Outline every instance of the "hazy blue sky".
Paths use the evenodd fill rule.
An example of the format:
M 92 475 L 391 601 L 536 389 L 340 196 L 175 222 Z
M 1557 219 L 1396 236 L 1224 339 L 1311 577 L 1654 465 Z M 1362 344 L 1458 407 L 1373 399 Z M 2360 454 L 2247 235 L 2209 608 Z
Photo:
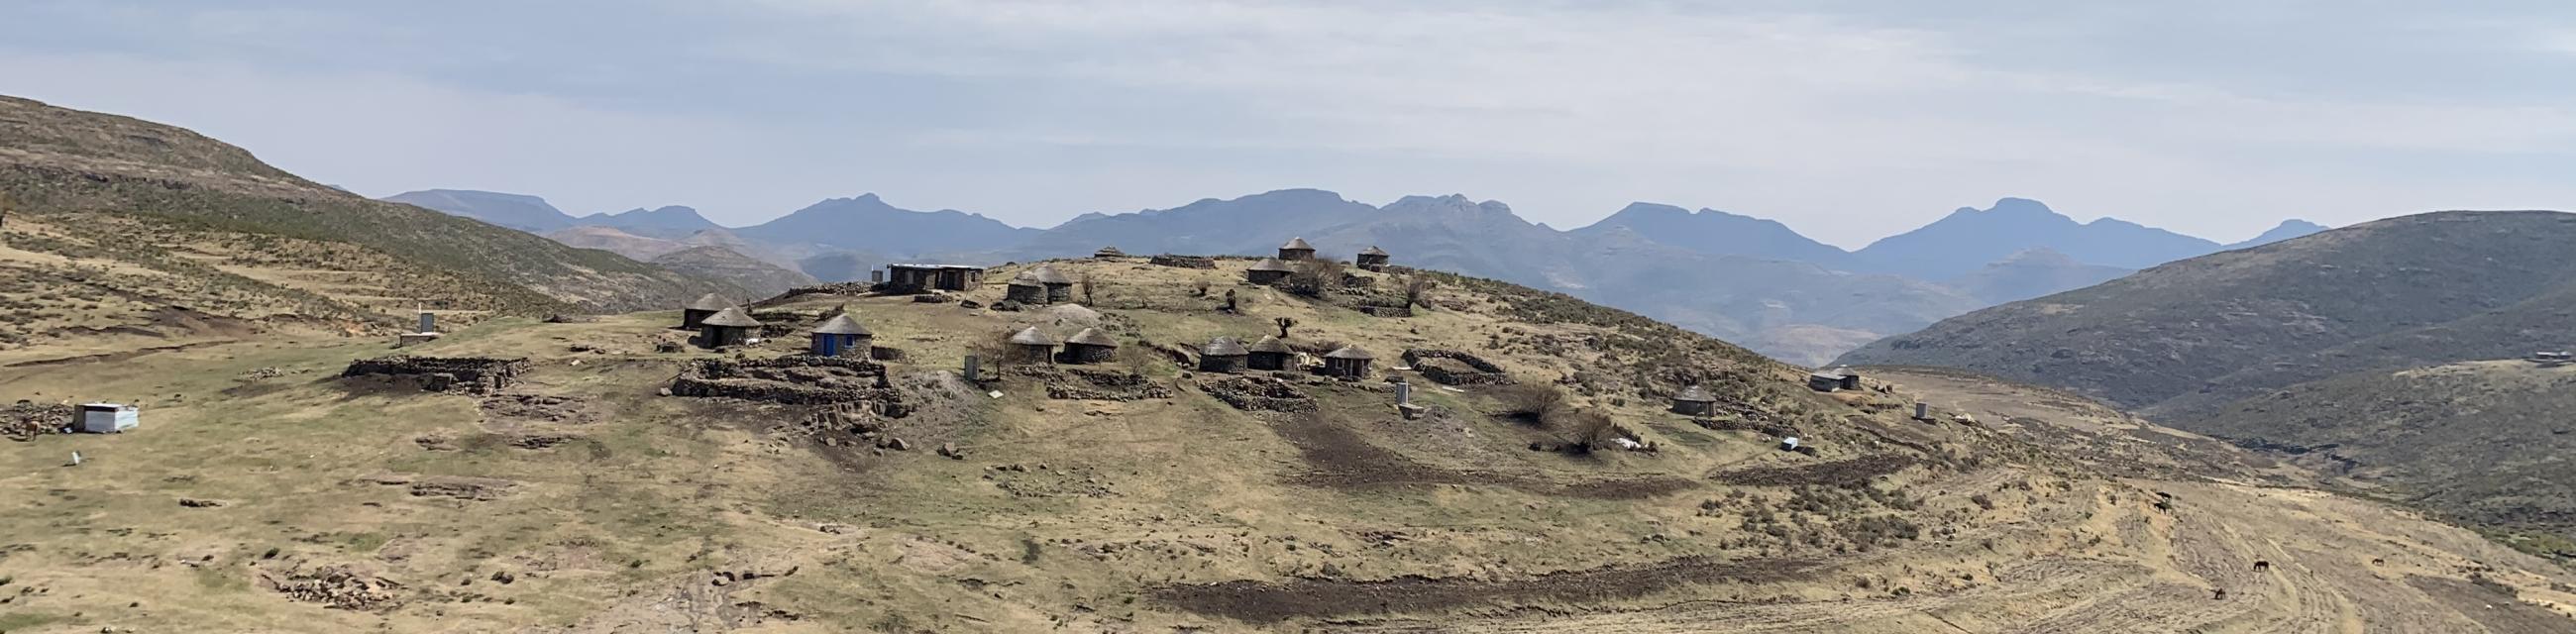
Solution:
M 453 2 L 123 2 L 12 0 L 0 6 L 0 92 L 175 123 L 245 146 L 283 168 L 374 196 L 437 186 L 539 194 L 574 213 L 686 203 L 729 225 L 760 221 L 823 198 L 877 191 L 897 206 L 973 210 L 1017 224 L 1046 226 L 1086 211 L 1122 212 L 1289 187 L 1320 187 L 1376 204 L 1416 192 L 1504 200 L 1526 217 L 1569 228 L 1639 199 L 1773 217 L 1818 238 L 1850 247 L 2004 195 L 2038 198 L 2082 220 L 2107 214 L 2232 242 L 2291 215 L 2336 224 L 2439 208 L 2576 208 L 2576 4 L 2334 1 L 1984 2 L 1859 1 L 1718 3 L 1482 0 L 1453 2 L 876 2 L 860 0 Z

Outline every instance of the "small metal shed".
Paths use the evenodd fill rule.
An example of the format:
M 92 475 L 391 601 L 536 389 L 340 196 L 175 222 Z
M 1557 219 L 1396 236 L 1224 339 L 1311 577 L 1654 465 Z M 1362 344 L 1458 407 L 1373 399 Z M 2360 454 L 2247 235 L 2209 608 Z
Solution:
M 139 426 L 139 408 L 128 405 L 108 403 L 92 403 L 82 405 L 76 430 L 85 433 L 119 433 Z

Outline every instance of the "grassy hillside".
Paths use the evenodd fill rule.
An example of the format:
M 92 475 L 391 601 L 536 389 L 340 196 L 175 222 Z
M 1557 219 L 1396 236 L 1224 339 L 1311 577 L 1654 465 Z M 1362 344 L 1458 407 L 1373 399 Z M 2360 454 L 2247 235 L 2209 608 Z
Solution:
M 2254 446 L 2292 454 L 2304 462 L 2367 486 L 2384 487 L 2388 496 L 2515 535 L 2514 541 L 2540 552 L 2576 560 L 2576 461 L 2576 417 L 2576 366 L 2548 366 L 2517 360 L 2470 362 L 2392 372 L 2357 373 L 2301 384 L 2266 396 L 2238 401 L 2213 415 L 2194 421 L 2197 428 Z
M 494 318 L 407 353 L 529 358 L 518 383 L 488 394 L 425 391 L 412 379 L 337 376 L 349 360 L 386 354 L 384 343 L 272 338 L 130 356 L 0 367 L 0 400 L 114 399 L 144 405 L 144 428 L 117 436 L 38 436 L 0 454 L 0 515 L 7 628 L 277 631 L 1208 631 L 1993 632 L 2564 631 L 2576 576 L 2465 533 L 2362 501 L 2171 474 L 2131 479 L 2044 435 L 1988 425 L 1907 420 L 1914 399 L 1966 400 L 1872 381 L 1861 392 L 1809 392 L 1802 371 L 1649 319 L 1507 284 L 1446 275 L 1354 274 L 1358 283 L 1310 297 L 1239 283 L 1248 260 L 1184 270 L 1124 259 L 1052 262 L 1089 306 L 993 311 L 1015 266 L 948 303 L 894 296 L 805 294 L 754 310 L 781 335 L 744 350 L 661 352 L 686 338 L 669 310 L 574 323 Z M 1311 353 L 1348 345 L 1375 352 L 1380 366 L 1364 381 L 1199 372 L 1184 361 L 1210 337 L 1278 335 L 1284 318 L 1290 345 Z M 683 378 L 798 351 L 804 329 L 844 305 L 902 358 L 883 367 L 787 361 L 710 381 L 741 397 L 706 397 Z M 1060 338 L 1095 327 L 1123 345 L 1116 361 L 1083 369 L 987 362 L 988 383 L 962 380 L 959 360 L 1028 325 Z M 1567 451 L 1594 420 L 1612 423 L 1656 451 Z M 1700 421 L 1666 412 L 1666 397 L 1690 383 L 1707 387 L 1720 413 Z M 1356 308 L 1398 305 L 1414 281 L 1432 285 L 1409 317 L 1371 315 Z M 1400 415 L 1388 376 L 1409 380 L 1419 417 Z M 1473 373 L 1501 372 L 1446 387 L 1429 373 Z M 1812 454 L 1778 450 L 1781 433 L 1806 439 Z
M 720 281 L 742 289 L 749 297 L 770 297 L 794 287 L 819 283 L 815 277 L 753 258 L 728 247 L 709 245 L 686 248 L 654 257 L 650 260 L 652 264 L 701 279 Z
M 28 100 L 0 97 L 0 189 L 13 203 L 12 216 L 60 231 L 87 253 L 149 268 L 171 258 L 195 258 L 219 268 L 255 260 L 311 260 L 318 268 L 371 278 L 367 297 L 331 297 L 351 313 L 366 312 L 375 296 L 404 303 L 533 314 L 576 309 L 626 310 L 673 305 L 715 286 L 604 252 L 570 248 L 531 235 L 406 205 L 374 201 L 304 180 L 264 164 L 241 149 L 177 128 L 124 117 L 59 108 Z M 209 254 L 197 248 L 206 241 L 228 239 L 242 246 L 242 253 Z M 337 258 L 315 257 L 335 249 L 357 254 L 356 268 L 338 269 Z M 197 271 L 170 269 L 167 275 L 196 276 Z M 135 234 L 107 234 L 109 228 L 136 229 Z
M 1976 311 L 1913 333 L 1881 340 L 1844 356 L 1841 363 L 1923 365 L 1962 368 L 2018 380 L 2073 389 L 2182 424 L 2234 399 L 2308 380 L 2341 374 L 2471 359 L 2517 356 L 2536 347 L 2567 346 L 2563 318 L 2576 312 L 2576 249 L 2576 214 L 2549 212 L 2462 212 L 2431 213 L 2377 221 L 2265 246 L 2176 262 L 2088 288 Z

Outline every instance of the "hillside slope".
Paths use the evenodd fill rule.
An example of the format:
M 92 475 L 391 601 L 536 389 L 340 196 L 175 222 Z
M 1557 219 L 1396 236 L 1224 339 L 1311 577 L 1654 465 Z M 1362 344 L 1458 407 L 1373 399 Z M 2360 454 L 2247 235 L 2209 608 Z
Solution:
M 2576 560 L 2576 460 L 2576 418 L 2576 366 L 2507 360 L 2466 362 L 2391 372 L 2360 372 L 2299 384 L 2267 396 L 2239 400 L 2191 423 L 2199 430 L 2286 454 L 2368 486 L 2385 487 L 2389 495 L 2466 522 L 2524 535 L 2533 549 Z
M 650 262 L 664 268 L 703 279 L 722 281 L 742 289 L 750 297 L 768 297 L 782 293 L 791 288 L 816 284 L 818 280 L 812 276 L 751 257 L 727 246 L 706 245 L 685 248 L 653 257 Z
M 1872 343 L 1841 358 L 1842 363 L 1947 366 L 2076 390 L 2182 425 L 2233 400 L 2324 376 L 2467 360 L 2517 357 L 2532 350 L 2568 347 L 2567 320 L 2576 310 L 2576 225 L 2576 213 L 2455 211 L 2391 218 L 2245 250 L 2225 252 L 2168 264 L 2092 287 L 1968 313 L 1917 332 Z
M 427 390 L 417 377 L 339 376 L 350 360 L 385 354 L 382 342 L 277 339 L 157 353 L 148 365 L 92 360 L 0 368 L 0 396 L 118 400 L 144 405 L 144 427 L 121 435 L 40 435 L 0 457 L 0 530 L 9 532 L 10 629 L 300 631 L 1135 631 L 2086 632 L 2563 631 L 2575 576 L 2463 532 L 2350 498 L 2199 480 L 2183 464 L 2141 480 L 2029 430 L 1906 419 L 1913 400 L 1965 400 L 1871 381 L 1860 391 L 1813 393 L 1800 370 L 1642 317 L 1504 283 L 1433 273 L 1367 274 L 1311 297 L 1241 282 L 1250 260 L 1222 259 L 1215 269 L 1156 267 L 1131 258 L 1048 262 L 1068 277 L 1098 281 L 1083 305 L 995 311 L 1014 266 L 941 303 L 897 295 L 806 294 L 754 307 L 753 317 L 781 327 L 758 344 L 713 353 L 682 347 L 674 310 L 586 321 L 491 320 L 405 352 L 442 357 L 527 357 L 527 365 L 488 392 Z M 1305 371 L 1207 372 L 1193 358 L 1211 338 L 1279 336 L 1282 318 L 1299 368 L 1345 345 L 1376 353 L 1364 379 L 1334 381 Z M 1121 346 L 1109 362 L 1084 366 L 1015 362 L 992 347 L 1024 327 L 1061 339 L 1086 329 Z M 805 331 L 844 306 L 897 361 L 803 359 Z M 1654 449 L 1575 451 L 1593 420 Z M 1417 281 L 1432 287 L 1408 318 L 1361 313 Z M 1710 394 L 1714 415 L 1670 414 L 1668 397 L 1693 384 Z M 979 382 L 958 374 L 968 353 L 987 355 Z M 1415 413 L 1401 411 L 1389 377 L 1407 380 Z M 93 458 L 77 470 L 58 466 L 71 450 Z
M 406 192 L 381 199 L 387 202 L 401 203 L 479 220 L 492 224 L 533 233 L 543 233 L 574 226 L 575 220 L 539 197 L 524 195 L 472 190 L 431 189 Z
M 310 291 L 356 315 L 400 305 L 533 313 L 575 309 L 618 310 L 674 305 L 716 287 L 606 252 L 570 248 L 532 235 L 408 205 L 371 200 L 296 177 L 260 162 L 246 151 L 182 129 L 124 117 L 64 109 L 25 99 L 0 97 L 0 189 L 14 198 L 24 220 L 53 229 L 57 238 L 32 245 L 70 257 L 107 258 L 172 277 L 204 276 L 208 266 L 231 278 Z M 259 268 L 279 273 L 271 279 L 226 267 Z M 332 275 L 364 279 L 319 280 Z

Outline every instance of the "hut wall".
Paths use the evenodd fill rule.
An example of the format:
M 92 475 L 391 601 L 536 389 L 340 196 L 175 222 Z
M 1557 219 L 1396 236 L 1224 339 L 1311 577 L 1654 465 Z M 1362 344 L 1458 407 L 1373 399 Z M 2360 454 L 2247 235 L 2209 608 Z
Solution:
M 1706 416 L 1711 414 L 1713 410 L 1712 403 L 1706 402 L 1674 400 L 1671 411 L 1675 413 L 1691 416 Z
M 1081 344 L 1066 344 L 1062 361 L 1066 363 L 1077 364 L 1103 363 L 1113 361 L 1115 357 L 1116 348 L 1110 347 Z
M 1291 273 L 1283 271 L 1247 271 L 1247 280 L 1255 284 L 1271 284 L 1286 278 Z
M 1046 284 L 1045 289 L 1046 298 L 1048 303 L 1063 303 L 1073 301 L 1073 290 L 1071 284 Z
M 1325 373 L 1332 376 L 1353 377 L 1365 377 L 1368 371 L 1368 360 L 1350 359 L 1326 358 L 1325 363 Z
M 682 322 L 681 327 L 691 329 L 698 328 L 705 319 L 714 315 L 717 311 L 690 309 L 683 309 L 682 314 Z
M 1245 360 L 1247 367 L 1254 370 L 1277 371 L 1287 369 L 1290 355 L 1286 353 L 1266 352 L 1256 352 L 1251 353 Z
M 699 339 L 702 346 L 712 348 L 731 345 L 741 345 L 747 342 L 751 332 L 748 328 L 717 326 L 702 326 Z
M 1355 265 L 1364 270 L 1376 271 L 1381 270 L 1389 263 L 1389 256 L 1361 255 L 1356 258 Z
M 1247 356 L 1221 355 L 1204 355 L 1199 359 L 1198 370 L 1207 372 L 1234 373 L 1242 371 L 1247 362 Z
M 1053 361 L 1054 351 L 1053 346 L 1013 345 L 1014 351 L 1018 361 L 1030 363 L 1049 363 Z
M 1014 285 L 1006 288 L 1006 300 L 1027 304 L 1042 304 L 1047 303 L 1047 290 L 1039 286 L 1033 286 Z
M 873 337 L 845 334 L 819 334 L 813 336 L 810 353 L 816 356 L 832 357 L 843 356 L 864 357 L 869 355 Z
M 1289 261 L 1298 261 L 1312 259 L 1314 251 L 1310 249 L 1287 249 L 1283 248 L 1278 251 L 1278 259 Z

